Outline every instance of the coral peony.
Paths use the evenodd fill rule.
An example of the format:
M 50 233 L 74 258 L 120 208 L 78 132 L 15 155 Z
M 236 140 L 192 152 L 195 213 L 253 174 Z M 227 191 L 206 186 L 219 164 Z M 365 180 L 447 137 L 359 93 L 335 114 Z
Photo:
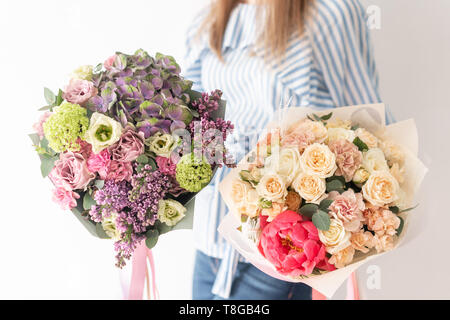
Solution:
M 281 274 L 293 276 L 308 275 L 312 273 L 315 268 L 332 271 L 335 268 L 329 264 L 326 255 L 325 246 L 320 242 L 317 229 L 311 221 L 302 221 L 302 216 L 295 212 L 291 211 L 285 211 L 280 214 L 270 223 L 266 225 L 262 231 L 259 247 L 261 252 L 276 268 Z

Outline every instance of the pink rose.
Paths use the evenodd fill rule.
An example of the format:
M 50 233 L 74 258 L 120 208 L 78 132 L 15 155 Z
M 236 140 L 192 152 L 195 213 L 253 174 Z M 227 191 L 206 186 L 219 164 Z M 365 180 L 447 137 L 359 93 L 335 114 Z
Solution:
M 115 180 L 116 182 L 123 181 L 123 180 L 130 181 L 133 173 L 133 169 L 131 163 L 129 162 L 123 162 L 112 160 L 110 164 L 106 178 L 106 179 L 111 180 Z
M 342 221 L 346 230 L 351 232 L 355 232 L 359 230 L 362 226 L 364 219 L 363 213 L 365 206 L 362 195 L 361 193 L 355 193 L 353 189 L 349 189 L 341 194 L 340 195 L 337 191 L 333 191 L 328 194 L 328 199 L 334 200 L 329 207 L 329 212 L 333 217 Z
M 109 152 L 108 149 L 103 149 L 100 153 L 96 154 L 92 153 L 91 154 L 87 161 L 87 166 L 90 172 L 99 173 L 99 175 L 101 179 L 106 179 L 108 173 L 108 169 L 110 165 L 111 161 L 111 157 Z
M 39 121 L 33 125 L 33 128 L 38 135 L 39 135 L 40 139 L 43 139 L 44 136 L 43 125 L 46 121 L 52 114 L 52 113 L 48 111 L 41 115 L 41 116 L 39 119 Z
M 328 144 L 330 149 L 336 156 L 336 162 L 338 169 L 336 172 L 337 175 L 342 175 L 345 179 L 346 183 L 347 182 L 351 181 L 356 171 L 360 166 L 362 162 L 362 154 L 359 150 L 357 146 L 347 140 L 343 139 L 332 141 Z
M 173 161 L 169 158 L 159 156 L 157 157 L 156 158 L 156 162 L 159 169 L 162 173 L 167 174 L 173 176 L 175 176 L 176 172 L 176 164 L 172 162 Z
M 113 55 L 111 56 L 105 60 L 103 64 L 106 70 L 111 70 L 113 65 L 116 58 L 116 55 Z
M 59 188 L 63 188 L 66 190 L 70 191 L 78 189 L 85 189 L 91 180 L 95 179 L 95 174 L 94 174 L 88 170 L 85 159 L 81 154 L 77 153 L 70 152 L 60 153 L 60 159 L 56 162 L 54 167 L 50 173 L 49 176 L 53 183 Z
M 76 200 L 80 198 L 80 195 L 74 192 L 60 187 L 61 188 L 57 188 L 53 191 L 53 195 L 52 200 L 60 205 L 63 210 L 66 210 L 71 209 L 77 206 L 77 202 Z
M 276 268 L 280 273 L 291 276 L 308 275 L 312 273 L 315 268 L 331 271 L 335 269 L 334 266 L 330 265 L 326 256 L 325 246 L 320 242 L 317 229 L 311 221 L 302 221 L 302 216 L 293 211 L 285 211 L 275 217 L 273 221 L 266 225 L 262 231 L 259 246 L 261 252 Z
M 110 151 L 112 156 L 112 159 L 116 161 L 127 162 L 133 161 L 137 159 L 144 151 L 144 132 L 137 132 L 132 128 L 128 126 L 124 130 L 119 140 L 115 144 L 110 147 Z
M 98 91 L 92 82 L 85 80 L 74 78 L 70 80 L 68 87 L 66 86 L 63 96 L 64 99 L 71 103 L 82 105 L 90 98 L 97 95 Z

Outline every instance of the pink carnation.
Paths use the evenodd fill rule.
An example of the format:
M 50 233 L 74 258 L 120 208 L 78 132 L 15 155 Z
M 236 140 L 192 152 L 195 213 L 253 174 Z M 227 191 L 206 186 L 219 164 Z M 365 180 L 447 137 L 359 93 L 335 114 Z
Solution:
M 51 172 L 50 171 L 49 177 L 56 187 L 61 188 L 70 191 L 78 189 L 85 189 L 91 180 L 95 179 L 95 174 L 89 171 L 87 167 L 86 161 L 82 155 L 78 153 L 69 152 L 65 152 L 60 154 L 60 159 L 56 161 L 55 165 Z
M 87 161 L 87 166 L 90 171 L 96 173 L 98 173 L 101 179 L 106 179 L 108 173 L 108 169 L 110 165 L 111 161 L 111 157 L 109 152 L 108 149 L 103 149 L 100 153 L 96 154 L 95 153 L 91 153 L 91 155 Z
M 175 176 L 176 172 L 176 164 L 174 164 L 170 158 L 168 158 L 159 156 L 157 157 L 156 158 L 156 162 L 159 169 L 162 173 L 167 174 L 173 176 Z
M 308 275 L 312 273 L 315 268 L 332 271 L 336 268 L 327 262 L 325 246 L 320 242 L 317 229 L 311 221 L 302 221 L 302 216 L 293 211 L 285 211 L 276 216 L 273 221 L 266 225 L 262 231 L 259 246 L 261 252 L 276 268 L 280 273 L 291 276 Z
M 364 215 L 366 219 L 368 229 L 375 232 L 380 238 L 384 235 L 394 236 L 397 232 L 396 230 L 401 224 L 400 218 L 389 210 L 381 207 L 377 207 L 371 206 L 364 211 Z
M 113 55 L 111 56 L 105 60 L 103 64 L 106 70 L 111 70 L 113 65 L 116 58 L 116 55 Z
M 305 126 L 302 126 L 301 123 L 291 127 L 282 138 L 281 144 L 286 147 L 297 147 L 302 154 L 306 147 L 313 143 L 315 141 L 315 137 L 314 133 L 310 131 L 305 129 Z
M 133 128 L 128 126 L 124 130 L 119 140 L 115 144 L 110 147 L 110 151 L 112 156 L 112 159 L 116 161 L 127 162 L 133 161 L 137 159 L 144 151 L 144 132 L 136 132 Z
M 123 162 L 112 160 L 110 164 L 106 178 L 106 179 L 110 180 L 114 180 L 117 182 L 127 180 L 125 181 L 130 181 L 133 173 L 133 169 L 131 163 L 129 162 Z
M 54 190 L 52 200 L 60 205 L 63 210 L 66 210 L 71 209 L 77 206 L 77 202 L 76 200 L 80 198 L 80 195 L 72 191 L 59 187 Z
M 63 96 L 64 99 L 71 103 L 82 105 L 90 98 L 97 95 L 98 91 L 92 82 L 85 80 L 74 78 L 70 80 L 68 87 L 66 86 Z
M 39 119 L 39 121 L 33 125 L 33 128 L 38 135 L 39 135 L 40 139 L 43 139 L 44 136 L 43 125 L 46 121 L 52 114 L 52 113 L 48 111 L 41 115 L 41 116 Z
M 82 155 L 84 159 L 89 159 L 92 153 L 92 145 L 89 143 L 79 138 L 78 137 L 77 142 L 80 146 L 80 150 L 77 152 L 80 153 Z
M 341 194 L 336 191 L 330 192 L 328 196 L 329 199 L 333 200 L 332 204 L 329 207 L 329 212 L 334 218 L 339 219 L 343 222 L 345 229 L 351 232 L 355 232 L 360 229 L 364 220 L 363 212 L 365 208 L 365 206 L 362 195 L 361 193 L 355 193 L 353 189 L 349 189 Z
M 336 155 L 336 162 L 338 169 L 336 172 L 337 175 L 342 175 L 345 179 L 346 183 L 347 182 L 351 181 L 357 169 L 361 166 L 362 160 L 362 154 L 356 145 L 344 139 L 339 139 L 329 143 L 329 147 L 332 152 Z

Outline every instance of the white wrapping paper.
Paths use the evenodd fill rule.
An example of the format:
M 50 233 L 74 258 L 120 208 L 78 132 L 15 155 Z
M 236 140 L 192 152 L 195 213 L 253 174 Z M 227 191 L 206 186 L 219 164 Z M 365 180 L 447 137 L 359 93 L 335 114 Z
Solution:
M 239 173 L 242 169 L 246 169 L 246 162 L 248 155 L 224 178 L 219 187 L 220 191 L 230 211 L 221 223 L 218 229 L 219 233 L 242 255 L 255 266 L 267 274 L 278 279 L 291 282 L 302 282 L 317 290 L 326 296 L 331 297 L 340 286 L 354 271 L 365 263 L 383 254 L 377 254 L 374 249 L 365 255 L 356 255 L 353 263 L 343 268 L 320 275 L 311 275 L 303 279 L 295 279 L 278 273 L 273 265 L 260 254 L 256 246 L 247 239 L 237 228 L 241 225 L 239 216 L 231 198 L 231 189 L 232 181 L 239 177 Z M 418 158 L 418 135 L 415 121 L 411 119 L 385 126 L 385 108 L 383 104 L 374 104 L 337 108 L 332 110 L 333 114 L 331 120 L 338 118 L 344 120 L 351 120 L 353 124 L 358 124 L 378 136 L 386 136 L 404 148 L 405 156 L 405 180 L 401 187 L 407 194 L 407 200 L 408 207 L 415 205 L 414 197 L 428 169 L 424 165 Z M 331 111 L 325 111 L 320 114 L 314 109 L 303 107 L 292 107 L 279 110 L 275 115 L 275 120 L 268 125 L 267 129 L 279 126 L 283 129 L 313 113 L 321 115 Z M 405 221 L 404 227 L 395 247 L 406 244 L 406 240 L 412 239 L 417 235 L 409 234 L 408 228 L 410 215 L 415 213 L 415 209 L 400 215 Z M 419 232 L 421 228 L 416 228 Z

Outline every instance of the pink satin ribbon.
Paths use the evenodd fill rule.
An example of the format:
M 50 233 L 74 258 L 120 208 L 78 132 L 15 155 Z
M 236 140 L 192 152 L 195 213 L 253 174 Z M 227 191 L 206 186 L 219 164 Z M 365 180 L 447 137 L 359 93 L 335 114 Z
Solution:
M 155 265 L 153 256 L 151 250 L 147 248 L 144 241 L 138 245 L 133 254 L 132 263 L 132 269 L 131 280 L 128 292 L 127 300 L 142 300 L 144 291 L 145 284 L 147 284 L 147 299 L 159 299 L 159 293 L 156 286 Z M 150 266 L 151 278 L 151 284 L 150 281 L 149 272 L 147 262 L 147 258 Z M 150 295 L 152 291 L 153 295 Z
M 355 272 L 353 272 L 350 276 L 347 281 L 346 287 L 347 291 L 346 296 L 346 300 L 360 300 L 359 291 Z M 327 297 L 322 294 L 318 291 L 314 289 L 312 291 L 312 300 L 327 300 Z

